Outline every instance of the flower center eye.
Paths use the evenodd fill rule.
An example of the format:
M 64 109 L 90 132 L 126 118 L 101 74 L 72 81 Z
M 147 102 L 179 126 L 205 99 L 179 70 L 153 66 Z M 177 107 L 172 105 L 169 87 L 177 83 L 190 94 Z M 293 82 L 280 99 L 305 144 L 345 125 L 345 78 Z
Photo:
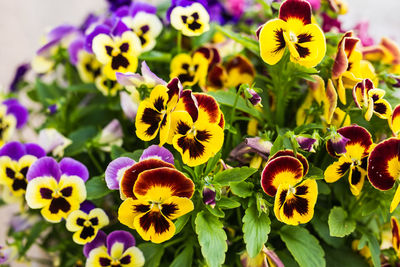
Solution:
M 87 220 L 84 222 L 84 226 L 87 227 L 91 226 L 91 222 Z
M 115 48 L 112 52 L 112 56 L 115 57 L 119 54 L 119 51 L 116 49 Z
M 57 190 L 56 190 L 52 193 L 52 197 L 55 198 L 57 198 L 61 196 L 61 193 Z
M 298 42 L 298 39 L 296 34 L 292 32 L 290 32 L 289 35 L 290 41 L 296 43 Z

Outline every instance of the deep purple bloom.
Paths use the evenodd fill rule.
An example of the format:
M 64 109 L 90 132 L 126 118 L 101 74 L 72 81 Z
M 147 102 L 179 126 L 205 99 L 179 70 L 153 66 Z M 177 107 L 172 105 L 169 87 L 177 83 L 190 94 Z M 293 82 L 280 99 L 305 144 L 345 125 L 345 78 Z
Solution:
M 331 144 L 334 151 L 337 155 L 344 154 L 347 152 L 346 148 L 346 144 L 351 140 L 338 133 L 337 133 L 328 141 Z
M 104 24 L 99 24 L 88 34 L 86 35 L 85 42 L 85 48 L 88 52 L 92 53 L 92 44 L 93 40 L 97 35 L 101 34 L 105 34 L 109 35 L 111 33 L 112 29 L 110 25 Z
M 335 30 L 339 32 L 344 32 L 342 28 L 341 23 L 337 18 L 332 18 L 328 15 L 326 13 L 322 13 L 322 17 L 323 21 L 322 28 L 324 32 L 331 32 L 329 31 Z
M 50 105 L 48 108 L 49 113 L 51 114 L 55 114 L 57 111 L 57 104 L 52 104 L 54 105 Z
M 16 127 L 19 128 L 23 127 L 26 123 L 28 119 L 28 111 L 24 106 L 19 103 L 17 99 L 13 98 L 9 98 L 1 103 L 7 107 L 7 112 L 5 113 L 13 115 L 16 119 L 16 123 L 17 121 Z
M 167 11 L 166 16 L 166 17 L 169 23 L 170 19 L 170 16 L 173 9 L 178 6 L 185 7 L 189 6 L 195 3 L 199 3 L 204 6 L 204 7 L 207 11 L 209 14 L 209 8 L 206 0 L 200 0 L 196 1 L 188 0 L 172 0 L 171 3 L 171 5 Z
M 85 42 L 85 38 L 83 35 L 79 35 L 75 40 L 71 42 L 68 48 L 68 52 L 70 60 L 70 62 L 74 65 L 76 65 L 78 63 L 78 59 L 79 51 L 82 51 L 80 50 L 84 49 Z
M 107 0 L 107 1 L 109 5 L 109 10 L 111 11 L 115 11 L 120 8 L 125 6 L 129 6 L 131 4 L 132 0 Z
M 249 90 L 248 88 L 248 91 L 252 96 L 249 100 L 252 104 L 253 105 L 255 106 L 261 103 L 261 97 L 254 89 L 250 88 Z
M 43 148 L 42 149 L 39 145 L 32 143 L 28 143 L 24 144 L 19 142 L 13 141 L 15 142 L 10 142 L 1 147 L 0 152 L 0 157 L 5 156 L 7 156 L 12 159 L 12 160 L 17 161 L 21 158 L 26 155 L 31 155 L 36 157 L 37 158 L 41 158 L 45 156 L 46 154 Z
M 30 69 L 31 68 L 29 63 L 24 63 L 26 64 L 21 64 L 16 70 L 15 75 L 10 85 L 9 89 L 12 93 L 13 92 L 17 91 L 18 87 L 18 84 L 23 80 L 25 75 Z
M 84 212 L 88 214 L 89 214 L 91 210 L 95 209 L 96 207 L 93 202 L 86 200 L 80 204 L 80 208 L 79 209 Z
M 211 187 L 205 186 L 202 193 L 203 199 L 204 204 L 209 205 L 213 208 L 215 207 L 216 203 L 215 196 L 216 198 L 216 193 L 215 189 Z
M 85 19 L 83 23 L 82 23 L 80 27 L 80 31 L 83 33 L 85 33 L 88 28 L 92 26 L 91 25 L 97 22 L 100 18 L 96 15 L 92 13 L 90 13 Z
M 296 136 L 296 141 L 297 141 L 301 149 L 305 151 L 312 152 L 314 150 L 313 147 L 314 143 L 317 141 L 316 139 L 302 136 L 298 136 L 297 138 Z
M 138 12 L 143 12 L 151 14 L 156 14 L 157 10 L 157 8 L 153 5 L 149 4 L 145 2 L 135 1 L 129 6 L 124 6 L 118 9 L 113 15 L 120 18 L 128 16 L 134 17 Z
M 43 55 L 49 52 L 49 50 L 53 47 L 57 45 L 61 42 L 63 38 L 77 31 L 77 27 L 70 25 L 61 25 L 52 29 L 47 35 L 47 43 L 45 44 L 37 50 L 37 55 Z

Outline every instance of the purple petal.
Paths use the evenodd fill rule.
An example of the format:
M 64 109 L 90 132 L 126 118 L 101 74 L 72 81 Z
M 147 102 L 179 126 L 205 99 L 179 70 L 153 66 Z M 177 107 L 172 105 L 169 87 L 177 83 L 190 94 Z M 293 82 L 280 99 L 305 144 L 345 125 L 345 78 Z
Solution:
M 149 79 L 153 80 L 157 84 L 165 85 L 167 84 L 164 80 L 160 78 L 150 70 L 150 69 L 145 61 L 142 61 L 141 68 L 142 75 L 146 80 Z
M 115 11 L 120 8 L 124 6 L 128 6 L 130 5 L 132 0 L 107 0 L 107 1 L 109 5 L 109 10 L 111 11 Z
M 297 141 L 299 145 L 302 150 L 310 152 L 312 150 L 313 146 L 313 145 L 316 141 L 316 139 L 312 138 L 305 137 L 301 136 L 297 137 L 296 136 L 296 141 Z
M 123 6 L 119 8 L 114 12 L 114 16 L 119 17 L 117 18 L 121 18 L 124 17 L 129 16 L 129 10 L 130 10 L 129 6 Z
M 144 78 L 140 75 L 136 73 L 129 72 L 125 73 L 117 72 L 116 75 L 117 80 L 121 85 L 128 86 L 133 86 L 137 87 L 140 86 L 141 83 L 144 83 Z M 138 82 L 135 82 L 136 81 Z
M 74 65 L 76 65 L 78 62 L 78 57 L 79 51 L 83 49 L 85 41 L 83 36 L 75 40 L 70 44 L 68 48 L 68 52 L 70 57 L 70 62 Z
M 100 230 L 97 235 L 93 241 L 88 243 L 84 245 L 83 252 L 83 253 L 87 259 L 89 256 L 90 251 L 96 248 L 103 246 L 107 245 L 106 244 L 107 235 L 102 231 Z
M 174 165 L 174 158 L 172 153 L 167 149 L 163 147 L 159 147 L 158 145 L 151 145 L 151 146 L 144 150 L 140 158 L 140 161 L 144 160 L 148 158 L 157 158 L 162 160 L 173 165 Z
M 33 143 L 28 143 L 23 146 L 25 146 L 26 154 L 32 155 L 38 158 L 42 158 L 42 157 L 46 156 L 46 152 L 45 151 L 42 147 L 37 144 Z
M 135 162 L 133 159 L 126 157 L 121 157 L 116 159 L 109 163 L 105 172 L 105 180 L 109 189 L 115 190 L 119 189 L 119 180 L 121 175 L 120 171 L 135 164 Z
M 71 25 L 61 25 L 54 28 L 49 32 L 47 36 L 49 40 L 59 39 L 64 37 L 69 34 L 75 31 L 76 29 L 76 27 Z
M 92 44 L 93 40 L 97 35 L 102 34 L 109 34 L 111 33 L 111 29 L 110 26 L 103 24 L 96 26 L 94 30 L 86 36 L 85 43 L 85 48 L 88 52 L 92 53 Z
M 204 187 L 203 190 L 202 194 L 203 196 L 203 200 L 204 204 L 209 205 L 213 207 L 216 205 L 215 196 L 216 198 L 216 191 L 213 189 L 208 187 Z
M 52 47 L 58 44 L 60 44 L 58 43 L 62 40 L 60 37 L 59 39 L 55 39 L 48 42 L 37 50 L 36 53 L 38 55 L 43 55 L 47 53 Z
M 81 26 L 80 27 L 81 32 L 85 33 L 88 28 L 93 24 L 99 21 L 99 17 L 96 15 L 92 13 L 90 13 L 85 19 Z
M 252 96 L 249 100 L 252 104 L 252 105 L 256 106 L 257 105 L 261 102 L 261 96 L 253 89 L 249 89 L 248 91 Z
M 134 120 L 136 116 L 138 108 L 139 103 L 137 103 L 141 100 L 138 100 L 138 102 L 133 101 L 132 97 L 127 93 L 125 91 L 121 91 L 120 96 L 120 104 L 123 111 L 126 117 L 131 120 Z
M 339 155 L 344 154 L 347 152 L 346 148 L 346 144 L 351 140 L 343 136 L 339 133 L 336 134 L 339 135 L 329 140 L 328 143 L 330 140 L 333 149 L 336 154 Z
M 89 214 L 91 210 L 92 210 L 97 207 L 95 205 L 93 202 L 86 200 L 80 204 L 80 210 L 88 214 Z
M 135 246 L 135 240 L 133 236 L 129 232 L 125 231 L 114 231 L 108 235 L 107 238 L 107 250 L 109 255 L 111 255 L 111 250 L 114 244 L 117 243 L 122 243 L 124 246 L 124 251 L 131 247 Z
M 259 137 L 256 137 L 252 138 L 246 138 L 245 141 L 246 145 L 252 149 L 261 156 L 266 159 L 268 159 L 268 156 L 272 147 L 272 143 L 269 141 L 264 140 Z
M 0 150 L 0 156 L 7 156 L 11 158 L 13 160 L 17 161 L 22 157 L 24 156 L 26 152 L 25 149 L 24 145 L 18 142 L 12 142 L 5 144 Z
M 21 64 L 17 69 L 14 77 L 11 83 L 9 88 L 11 92 L 15 92 L 18 88 L 18 83 L 23 80 L 24 77 L 27 71 L 31 68 L 29 63 L 25 63 L 27 64 Z
M 54 105 L 50 105 L 48 108 L 48 112 L 52 115 L 56 113 L 57 111 L 57 107 L 58 109 L 57 104 L 52 104 Z
M 167 10 L 166 17 L 169 23 L 170 19 L 170 16 L 173 9 L 178 6 L 185 7 L 189 6 L 195 3 L 199 3 L 203 5 L 209 14 L 210 14 L 207 2 L 208 1 L 202 0 L 193 1 L 189 0 L 173 0 L 169 9 Z
M 23 127 L 26 123 L 28 119 L 28 114 L 29 116 L 28 110 L 23 106 L 18 103 L 18 102 L 14 104 L 6 104 L 7 100 L 2 103 L 8 106 L 7 110 L 7 114 L 12 114 L 16 119 L 17 123 L 16 127 L 19 128 Z
M 47 176 L 52 177 L 57 180 L 57 183 L 59 181 L 61 174 L 60 168 L 56 160 L 50 157 L 42 157 L 33 163 L 30 167 L 27 174 L 27 180 L 30 181 L 38 177 Z
M 112 35 L 117 36 L 121 36 L 124 32 L 129 31 L 130 31 L 130 28 L 126 26 L 126 24 L 121 21 L 123 20 L 119 20 L 116 24 L 112 30 Z
M 65 174 L 69 176 L 73 176 L 74 175 L 79 177 L 84 181 L 86 182 L 89 178 L 89 174 L 88 170 L 85 165 L 84 165 L 80 162 L 74 159 L 67 157 L 62 159 L 59 163 L 61 174 Z
M 154 6 L 144 2 L 136 1 L 130 6 L 129 11 L 130 9 L 130 16 L 134 17 L 137 13 L 142 12 L 148 13 L 151 14 L 156 14 L 157 10 L 158 9 Z

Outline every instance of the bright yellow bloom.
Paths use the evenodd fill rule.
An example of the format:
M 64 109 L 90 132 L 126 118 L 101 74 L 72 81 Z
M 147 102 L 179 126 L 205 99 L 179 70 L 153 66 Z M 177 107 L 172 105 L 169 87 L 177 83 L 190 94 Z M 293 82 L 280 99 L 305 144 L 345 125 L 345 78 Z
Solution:
M 192 86 L 199 82 L 200 87 L 205 85 L 208 68 L 208 61 L 202 53 L 197 52 L 192 55 L 182 53 L 177 55 L 172 59 L 170 67 L 171 72 L 170 77 L 171 79 L 176 77 L 179 79 L 183 86 Z

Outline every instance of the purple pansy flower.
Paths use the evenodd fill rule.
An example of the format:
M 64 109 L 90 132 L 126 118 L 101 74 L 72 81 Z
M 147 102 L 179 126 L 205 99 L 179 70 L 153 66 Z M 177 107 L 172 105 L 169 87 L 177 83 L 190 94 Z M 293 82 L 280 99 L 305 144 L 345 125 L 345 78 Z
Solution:
M 295 138 L 299 145 L 302 150 L 310 152 L 315 152 L 314 148 L 313 147 L 314 143 L 317 141 L 316 139 L 303 136 L 298 136 Z
M 39 145 L 31 143 L 23 144 L 19 142 L 10 142 L 3 146 L 0 150 L 0 185 L 6 186 L 12 194 L 13 196 L 20 197 L 24 195 L 26 190 L 27 184 L 27 173 L 32 164 L 39 158 L 43 158 L 46 154 L 44 150 Z
M 331 146 L 333 150 L 333 152 L 337 155 L 345 154 L 347 152 L 346 148 L 346 144 L 351 140 L 338 133 L 339 132 L 335 132 L 329 140 L 328 142 Z
M 248 92 L 251 96 L 251 98 L 248 98 L 249 100 L 252 104 L 252 105 L 256 106 L 260 104 L 262 99 L 261 98 L 261 97 L 254 89 L 250 88 L 246 90 L 248 91 Z
M 120 157 L 110 162 L 106 170 L 105 174 L 105 178 L 108 188 L 114 190 L 120 189 L 120 184 L 124 175 L 125 175 L 126 171 L 130 170 L 136 163 L 134 160 L 127 157 Z M 139 163 L 142 163 L 148 160 L 153 159 L 167 163 L 167 165 L 172 166 L 174 163 L 174 158 L 171 152 L 164 147 L 160 147 L 156 145 L 152 145 L 143 151 L 142 155 L 141 155 Z
M 80 205 L 86 198 L 86 192 L 85 183 L 89 177 L 89 173 L 86 167 L 81 163 L 71 158 L 63 158 L 59 163 L 54 159 L 50 157 L 43 157 L 36 161 L 29 169 L 27 175 L 28 183 L 25 196 L 28 206 L 33 209 L 41 209 L 41 213 L 44 218 L 51 222 L 58 222 L 68 217 L 71 212 L 79 209 Z
M 70 25 L 61 25 L 52 29 L 47 35 L 47 43 L 45 44 L 37 50 L 37 55 L 43 55 L 47 54 L 50 50 L 52 48 L 60 43 L 63 39 L 64 38 L 71 34 L 76 32 L 77 30 L 78 29 L 74 26 Z
M 28 111 L 24 106 L 20 104 L 18 100 L 14 98 L 10 98 L 2 102 L 3 105 L 7 107 L 6 112 L 6 114 L 9 114 L 14 116 L 16 120 L 16 128 L 20 128 L 23 127 L 26 123 L 28 119 Z
M 134 17 L 137 13 L 142 12 L 148 13 L 151 14 L 156 14 L 157 10 L 157 8 L 153 5 L 149 4 L 145 2 L 138 1 L 134 1 L 131 5 L 127 6 L 124 6 L 118 9 L 113 15 L 120 18 L 128 16 Z
M 25 75 L 30 69 L 31 68 L 29 63 L 24 63 L 26 64 L 21 64 L 16 70 L 15 76 L 14 77 L 10 85 L 9 89 L 12 93 L 13 92 L 17 91 L 18 87 L 18 84 L 23 80 Z
M 100 231 L 92 242 L 85 245 L 83 250 L 84 254 L 87 259 L 86 266 L 110 266 L 111 264 L 115 265 L 132 266 L 143 266 L 145 261 L 143 254 L 135 245 L 135 239 L 129 232 L 123 231 L 114 231 L 107 236 L 104 232 Z
M 80 206 L 79 210 L 72 211 L 69 215 L 66 220 L 66 227 L 68 231 L 74 232 L 73 237 L 74 242 L 78 244 L 83 245 L 93 241 L 97 235 L 100 229 L 109 224 L 109 219 L 106 213 L 101 209 L 96 207 L 92 202 L 88 201 L 84 201 Z
M 0 264 L 9 264 L 11 263 L 17 258 L 18 254 L 18 248 L 14 246 L 7 247 L 3 246 L 0 245 Z
M 107 0 L 107 1 L 109 5 L 109 10 L 114 12 L 115 11 L 122 7 L 129 6 L 131 4 L 132 0 Z

